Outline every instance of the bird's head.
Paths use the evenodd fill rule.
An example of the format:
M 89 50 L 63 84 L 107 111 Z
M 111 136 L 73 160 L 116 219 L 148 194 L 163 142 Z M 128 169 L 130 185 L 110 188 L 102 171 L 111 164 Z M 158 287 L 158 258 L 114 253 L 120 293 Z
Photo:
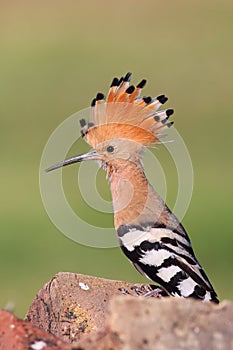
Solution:
M 157 111 L 167 100 L 166 96 L 160 95 L 155 98 L 147 97 L 140 98 L 141 91 L 147 81 L 144 78 L 137 86 L 129 85 L 131 74 L 130 72 L 120 79 L 114 78 L 106 99 L 102 93 L 98 93 L 91 104 L 90 119 L 88 123 L 83 119 L 79 120 L 82 128 L 81 132 L 84 140 L 94 149 L 87 153 L 67 159 L 47 169 L 49 171 L 71 164 L 87 160 L 95 160 L 100 161 L 102 166 L 107 169 L 115 165 L 129 161 L 140 164 L 143 147 L 152 146 L 159 142 L 159 138 L 162 131 L 171 126 L 174 122 L 168 122 L 169 117 L 174 113 L 172 109 Z
M 78 155 L 67 159 L 56 164 L 50 167 L 46 171 L 48 172 L 69 165 L 87 160 L 96 160 L 104 169 L 113 168 L 117 168 L 121 164 L 127 164 L 127 162 L 133 162 L 137 164 L 141 164 L 141 159 L 143 151 L 143 146 L 140 144 L 131 140 L 123 139 L 119 139 L 115 138 L 98 144 L 96 148 L 85 154 Z
M 120 162 L 124 162 L 128 161 L 135 162 L 139 162 L 142 155 L 143 147 L 142 145 L 134 141 L 126 139 L 113 138 L 104 142 L 100 144 L 96 147 L 96 152 L 99 156 L 99 159 L 102 163 L 104 167 L 108 166 L 112 166 Z

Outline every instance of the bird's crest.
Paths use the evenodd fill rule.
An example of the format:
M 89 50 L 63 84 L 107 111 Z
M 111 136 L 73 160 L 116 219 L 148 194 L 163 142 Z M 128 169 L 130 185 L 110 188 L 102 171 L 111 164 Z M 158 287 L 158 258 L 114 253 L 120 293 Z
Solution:
M 171 109 L 157 111 L 167 100 L 166 95 L 160 95 L 155 98 L 147 97 L 140 97 L 142 88 L 145 86 L 147 80 L 143 79 L 136 87 L 130 84 L 131 73 L 127 73 L 124 78 L 114 78 L 111 85 L 106 100 L 102 93 L 98 93 L 91 103 L 91 114 L 89 124 L 83 119 L 79 120 L 82 128 L 82 134 L 88 144 L 94 148 L 99 144 L 105 141 L 115 138 L 125 138 L 141 144 L 144 146 L 150 146 L 159 142 L 160 133 L 171 126 L 174 122 L 168 122 L 169 117 L 175 112 Z

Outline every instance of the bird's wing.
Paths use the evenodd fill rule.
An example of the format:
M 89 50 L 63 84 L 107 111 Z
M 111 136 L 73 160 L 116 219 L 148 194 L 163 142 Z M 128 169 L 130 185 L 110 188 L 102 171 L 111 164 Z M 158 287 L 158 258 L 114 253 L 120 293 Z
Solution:
M 118 234 L 122 250 L 131 261 L 138 271 L 145 275 L 154 282 L 158 283 L 171 295 L 188 297 L 191 296 L 208 300 L 217 299 L 214 290 L 201 266 L 194 255 L 192 247 L 187 235 L 176 230 L 168 228 L 159 228 L 135 226 L 125 227 L 118 230 Z

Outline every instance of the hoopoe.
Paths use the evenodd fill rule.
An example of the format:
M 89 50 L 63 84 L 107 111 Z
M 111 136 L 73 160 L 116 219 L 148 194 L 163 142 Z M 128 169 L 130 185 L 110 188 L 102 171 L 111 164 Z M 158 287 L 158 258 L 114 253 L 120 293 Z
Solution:
M 97 160 L 106 171 L 111 190 L 114 213 L 114 223 L 121 249 L 136 269 L 152 281 L 158 283 L 166 294 L 176 297 L 190 297 L 218 303 L 217 296 L 209 280 L 194 254 L 189 237 L 182 225 L 148 181 L 145 175 L 142 162 L 143 151 L 145 147 L 149 147 L 159 143 L 161 134 L 166 129 L 172 126 L 173 122 L 167 121 L 173 113 L 173 109 L 157 111 L 168 100 L 164 94 L 155 98 L 147 97 L 140 97 L 142 88 L 147 84 L 144 78 L 136 87 L 130 84 L 131 73 L 127 73 L 123 78 L 114 78 L 105 101 L 103 93 L 98 93 L 91 104 L 90 119 L 88 123 L 84 119 L 80 120 L 82 136 L 89 145 L 94 149 L 90 152 L 67 159 L 47 169 L 49 171 L 71 164 L 87 160 Z

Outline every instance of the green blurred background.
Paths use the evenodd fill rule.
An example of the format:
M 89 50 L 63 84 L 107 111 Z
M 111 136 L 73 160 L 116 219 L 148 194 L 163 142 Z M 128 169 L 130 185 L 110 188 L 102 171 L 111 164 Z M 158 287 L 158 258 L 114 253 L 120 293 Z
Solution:
M 193 163 L 195 180 L 192 201 L 183 222 L 190 236 L 197 255 L 221 299 L 233 299 L 232 267 L 233 259 L 232 248 L 233 244 L 232 185 L 232 128 L 233 36 L 232 17 L 233 1 L 159 1 L 147 0 L 140 2 L 130 0 L 106 1 L 50 0 L 6 1 L 0 0 L 0 37 L 1 53 L 0 57 L 1 163 L 1 176 L 0 293 L 0 306 L 4 308 L 10 301 L 15 304 L 15 312 L 18 316 L 23 317 L 37 291 L 58 271 L 71 271 L 122 280 L 146 282 L 130 265 L 119 249 L 96 249 L 82 246 L 68 239 L 57 230 L 50 221 L 42 205 L 39 188 L 39 165 L 43 149 L 51 133 L 65 118 L 88 105 L 97 91 L 105 92 L 113 76 L 133 72 L 133 82 L 137 82 L 142 78 L 147 77 L 149 82 L 145 89 L 145 95 L 167 94 L 169 98 L 168 106 L 175 108 L 176 127 L 184 138 Z M 168 190 L 167 204 L 172 205 L 177 191 L 177 176 L 173 174 L 174 167 L 161 146 L 158 156 L 167 174 Z M 80 201 L 75 190 L 77 169 L 73 168 L 64 173 L 64 182 L 68 198 L 77 212 Z M 104 175 L 100 171 L 97 185 L 103 197 L 110 198 Z M 81 153 L 89 147 L 80 144 L 72 147 L 71 154 Z M 105 219 L 96 212 L 95 221 Z M 106 216 L 106 222 L 112 223 L 111 214 Z M 84 215 L 90 212 L 80 207 Z

